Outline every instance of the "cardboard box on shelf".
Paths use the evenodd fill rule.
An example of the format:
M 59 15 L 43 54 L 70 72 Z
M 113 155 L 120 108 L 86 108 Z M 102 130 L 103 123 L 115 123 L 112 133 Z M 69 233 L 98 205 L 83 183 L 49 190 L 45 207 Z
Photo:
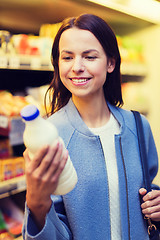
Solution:
M 24 158 L 22 157 L 18 157 L 14 159 L 13 163 L 14 173 L 14 177 L 18 177 L 24 175 L 25 173 L 25 167 Z
M 12 156 L 13 154 L 12 148 L 11 147 L 10 142 L 8 137 L 3 137 L 5 136 L 1 137 L 0 138 L 0 159 L 8 158 Z
M 0 115 L 0 136 L 4 136 L 9 137 L 10 145 L 12 146 L 16 145 L 23 144 L 23 134 L 25 126 L 25 125 L 20 116 L 14 117 Z
M 3 159 L 1 160 L 0 161 L 0 180 L 2 181 L 10 179 L 14 177 L 14 171 L 13 166 L 12 159 Z
M 15 158 L 1 159 L 0 162 L 0 181 L 4 181 L 7 180 L 24 175 L 25 171 L 24 162 L 24 158 L 22 157 L 13 157 Z

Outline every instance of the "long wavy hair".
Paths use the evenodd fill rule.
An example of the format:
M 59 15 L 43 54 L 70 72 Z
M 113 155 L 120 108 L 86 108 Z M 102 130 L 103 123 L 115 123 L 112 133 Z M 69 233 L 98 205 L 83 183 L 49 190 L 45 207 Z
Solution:
M 89 14 L 84 14 L 77 17 L 68 18 L 63 21 L 61 26 L 54 40 L 52 48 L 51 58 L 54 69 L 53 78 L 47 91 L 45 95 L 49 94 L 51 106 L 50 112 L 47 114 L 50 115 L 57 111 L 67 104 L 72 94 L 62 83 L 59 74 L 59 64 L 58 66 L 59 58 L 59 44 L 60 38 L 63 32 L 68 29 L 75 27 L 81 29 L 90 31 L 98 40 L 102 46 L 106 54 L 107 58 L 113 58 L 115 61 L 115 70 L 111 73 L 107 73 L 106 80 L 103 86 L 104 94 L 107 101 L 112 104 L 119 107 L 123 105 L 122 95 L 121 88 L 121 78 L 120 69 L 121 59 L 118 46 L 116 37 L 114 33 L 108 24 L 104 20 L 99 17 L 95 15 Z M 45 98 L 45 105 L 46 103 L 46 96 Z

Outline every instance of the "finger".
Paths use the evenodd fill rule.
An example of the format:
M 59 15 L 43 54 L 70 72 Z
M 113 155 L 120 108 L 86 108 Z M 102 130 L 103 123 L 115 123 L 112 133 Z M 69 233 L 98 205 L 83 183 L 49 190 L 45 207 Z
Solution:
M 159 196 L 160 196 L 160 190 L 153 190 L 149 192 L 143 197 L 143 201 L 146 201 L 151 200 Z
M 148 214 L 150 213 L 146 214 L 145 215 L 146 218 L 150 218 L 154 221 L 160 221 L 160 212 L 158 211 L 156 212 L 155 212 Z
M 152 207 L 160 204 L 160 196 L 157 197 L 151 200 L 146 201 L 141 204 L 141 208 L 144 209 Z
M 156 207 L 149 208 L 142 211 L 145 216 L 145 217 L 150 218 L 153 220 L 155 219 L 157 222 L 157 220 L 160 221 L 160 206 L 154 206 Z
M 140 188 L 139 190 L 139 194 L 143 196 L 147 193 L 147 190 L 144 188 Z
M 26 177 L 28 176 L 32 177 L 31 176 L 33 177 L 33 173 L 36 178 L 36 172 L 40 164 L 40 163 L 47 152 L 48 150 L 48 146 L 45 146 L 39 150 L 31 160 L 29 156 L 29 151 L 27 150 L 25 154 L 26 163 L 25 165 L 25 169 Z M 38 178 L 38 175 L 37 176 Z
M 25 161 L 25 168 L 27 169 L 31 161 L 31 158 L 30 160 L 28 149 L 27 149 L 23 152 L 23 156 Z
M 55 153 L 54 157 L 52 157 L 50 164 L 44 176 L 43 180 L 48 181 L 50 180 L 57 170 L 58 169 L 61 162 L 63 158 L 62 159 L 63 155 L 63 145 L 60 143 L 59 143 L 57 151 Z
M 155 212 L 159 212 L 160 210 L 160 204 L 156 204 L 158 205 L 153 205 L 153 206 L 142 209 L 143 214 L 150 214 Z
M 62 148 L 60 143 L 56 141 L 52 146 L 50 146 L 47 153 L 42 160 L 40 164 L 40 165 L 39 169 L 41 173 L 45 173 L 48 169 L 52 163 L 52 162 L 56 155 L 58 150 L 60 150 L 62 152 L 61 148 L 62 150 Z M 57 161 L 59 160 L 58 158 Z
M 34 169 L 33 175 L 36 180 L 39 181 L 40 181 L 41 178 L 44 182 L 45 182 L 49 180 L 49 173 L 48 175 L 49 171 L 47 170 L 49 170 L 53 160 L 57 154 L 58 150 L 62 152 L 60 145 L 57 141 L 55 145 L 55 142 L 52 146 L 51 145 L 48 149 L 47 153 L 44 155 L 36 169 Z
M 64 154 L 58 169 L 57 170 L 53 176 L 51 180 L 52 188 L 54 185 L 54 190 L 51 192 L 54 194 L 53 192 L 56 190 L 60 179 L 61 174 L 63 171 L 68 158 L 68 151 L 65 151 L 65 154 Z
M 31 164 L 30 168 L 31 166 L 32 171 L 38 168 L 38 167 L 41 163 L 42 160 L 47 153 L 49 149 L 49 145 L 44 145 L 46 146 L 41 147 L 35 154 L 31 160 L 30 162 Z
M 57 178 L 58 180 L 65 166 L 68 159 L 68 150 L 64 150 L 66 151 L 64 153 L 61 161 L 58 168 L 57 169 L 57 170 L 53 176 L 51 180 L 52 182 L 56 181 Z

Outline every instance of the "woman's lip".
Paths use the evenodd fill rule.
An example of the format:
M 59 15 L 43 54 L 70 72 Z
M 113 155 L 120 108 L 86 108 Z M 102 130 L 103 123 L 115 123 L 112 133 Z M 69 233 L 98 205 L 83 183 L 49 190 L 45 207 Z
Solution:
M 69 78 L 71 82 L 75 85 L 86 85 L 84 84 L 88 83 L 89 80 L 91 80 L 91 78 Z
M 69 77 L 69 79 L 77 80 L 86 79 L 90 79 L 92 77 Z

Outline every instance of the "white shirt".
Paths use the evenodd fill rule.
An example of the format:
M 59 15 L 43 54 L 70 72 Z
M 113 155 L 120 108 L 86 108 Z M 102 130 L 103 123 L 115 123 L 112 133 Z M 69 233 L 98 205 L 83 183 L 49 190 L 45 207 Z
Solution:
M 119 193 L 119 189 L 118 174 L 116 157 L 115 148 L 115 139 L 114 135 L 120 133 L 120 129 L 119 125 L 117 121 L 112 114 L 110 114 L 110 118 L 108 122 L 104 126 L 97 128 L 89 128 L 91 132 L 95 133 L 94 134 L 99 136 L 101 141 L 104 153 L 106 164 L 108 178 L 109 188 L 110 211 L 111 231 L 111 239 L 114 240 L 120 240 L 121 238 L 121 225 L 120 212 Z

